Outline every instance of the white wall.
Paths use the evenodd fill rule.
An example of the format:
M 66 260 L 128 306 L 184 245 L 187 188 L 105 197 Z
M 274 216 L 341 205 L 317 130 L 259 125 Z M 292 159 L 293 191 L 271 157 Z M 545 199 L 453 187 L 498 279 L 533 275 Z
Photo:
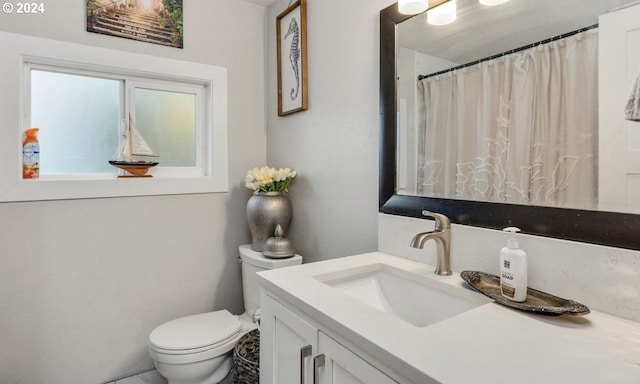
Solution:
M 305 257 L 305 261 L 314 261 L 376 250 L 377 244 L 379 103 L 378 98 L 379 38 L 379 11 L 394 2 L 390 0 L 307 0 L 309 99 L 309 110 L 282 117 L 277 117 L 276 48 L 275 18 L 289 5 L 289 0 L 277 0 L 269 7 L 268 30 L 268 85 L 267 110 L 268 122 L 267 159 L 271 166 L 288 166 L 301 173 L 289 190 L 294 212 L 289 236 L 297 252 Z
M 240 268 L 237 263 L 237 246 L 250 241 L 245 216 L 246 201 L 251 194 L 242 183 L 246 169 L 266 162 L 265 77 L 265 7 L 244 2 L 224 0 L 188 1 L 184 4 L 185 48 L 181 50 L 85 32 L 84 0 L 46 1 L 44 15 L 0 15 L 0 30 L 227 67 L 229 90 L 229 193 L 192 195 L 58 201 L 0 204 L 0 374 L 0 383 L 13 384 L 64 383 L 98 383 L 153 368 L 146 347 L 148 333 L 156 326 L 172 318 L 215 309 L 228 308 L 234 313 L 242 312 Z

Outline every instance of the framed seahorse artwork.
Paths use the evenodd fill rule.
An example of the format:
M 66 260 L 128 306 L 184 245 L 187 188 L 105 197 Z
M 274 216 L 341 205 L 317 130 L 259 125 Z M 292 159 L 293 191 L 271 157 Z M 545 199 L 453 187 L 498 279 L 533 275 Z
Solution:
M 276 18 L 277 43 L 278 111 L 278 116 L 283 116 L 308 109 L 306 34 L 306 0 L 299 0 L 294 2 Z

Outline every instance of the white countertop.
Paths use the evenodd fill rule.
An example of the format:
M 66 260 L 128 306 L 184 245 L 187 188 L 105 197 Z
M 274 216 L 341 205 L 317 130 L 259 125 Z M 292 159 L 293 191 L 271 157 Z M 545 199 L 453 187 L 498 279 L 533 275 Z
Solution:
M 261 283 L 265 288 L 286 300 L 334 334 L 352 344 L 372 358 L 386 365 L 394 376 L 398 375 L 417 384 L 435 383 L 456 384 L 510 382 L 520 384 L 560 383 L 603 384 L 640 384 L 640 324 L 595 311 L 585 316 L 547 316 L 519 311 L 491 302 L 423 328 L 416 327 L 337 291 L 313 277 L 318 275 L 375 263 L 384 263 L 399 268 L 413 271 L 462 289 L 468 289 L 459 276 L 437 276 L 433 274 L 433 267 L 380 252 L 369 253 L 258 273 Z

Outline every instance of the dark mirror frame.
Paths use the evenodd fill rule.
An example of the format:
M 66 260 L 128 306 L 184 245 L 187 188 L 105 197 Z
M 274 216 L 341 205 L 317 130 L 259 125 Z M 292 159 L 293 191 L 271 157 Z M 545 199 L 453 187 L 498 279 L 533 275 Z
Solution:
M 501 229 L 508 226 L 517 226 L 526 234 L 556 238 L 636 250 L 640 250 L 640 215 L 633 214 L 508 204 L 400 195 L 395 194 L 396 178 L 396 119 L 397 113 L 396 74 L 396 25 L 412 16 L 399 14 L 396 3 L 380 11 L 380 121 L 381 125 L 379 155 L 379 212 L 407 217 L 422 218 L 421 211 L 425 209 L 447 215 L 453 223 L 495 229 Z

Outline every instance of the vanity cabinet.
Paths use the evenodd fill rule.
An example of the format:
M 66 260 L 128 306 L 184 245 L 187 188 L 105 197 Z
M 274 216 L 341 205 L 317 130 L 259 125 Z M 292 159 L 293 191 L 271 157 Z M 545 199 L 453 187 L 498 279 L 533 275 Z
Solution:
M 310 324 L 267 295 L 263 294 L 261 299 L 260 336 L 260 384 L 290 384 L 313 383 L 312 372 L 312 357 L 318 350 L 318 330 Z
M 320 326 L 299 313 L 295 313 L 277 300 L 263 292 L 261 304 L 260 384 L 393 384 L 397 383 L 358 355 L 336 341 Z
M 397 384 L 397 382 L 375 368 L 363 359 L 320 331 L 318 334 L 319 338 L 319 343 L 318 352 L 320 357 L 324 356 L 324 366 L 318 369 L 318 384 Z

